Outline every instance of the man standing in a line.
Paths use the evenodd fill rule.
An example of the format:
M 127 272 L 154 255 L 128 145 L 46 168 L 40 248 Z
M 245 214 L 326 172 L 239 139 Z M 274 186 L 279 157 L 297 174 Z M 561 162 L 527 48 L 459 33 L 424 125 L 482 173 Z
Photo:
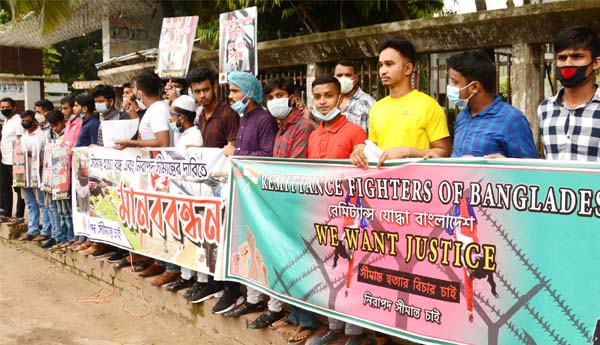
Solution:
M 13 186 L 12 170 L 13 158 L 13 142 L 23 134 L 23 128 L 21 124 L 21 119 L 20 115 L 16 113 L 16 102 L 11 98 L 7 97 L 0 100 L 0 110 L 2 114 L 6 119 L 2 127 L 0 147 L 2 157 L 0 167 L 0 220 L 5 223 L 12 217 L 13 199 Z M 17 194 L 17 200 L 16 221 L 23 222 L 25 203 L 18 189 Z
M 595 77 L 600 67 L 600 39 L 597 32 L 590 28 L 581 26 L 573 26 L 561 31 L 557 36 L 554 43 L 556 58 L 556 76 L 563 86 L 558 94 L 543 101 L 538 108 L 538 115 L 541 134 L 546 160 L 600 161 L 600 89 L 595 82 Z

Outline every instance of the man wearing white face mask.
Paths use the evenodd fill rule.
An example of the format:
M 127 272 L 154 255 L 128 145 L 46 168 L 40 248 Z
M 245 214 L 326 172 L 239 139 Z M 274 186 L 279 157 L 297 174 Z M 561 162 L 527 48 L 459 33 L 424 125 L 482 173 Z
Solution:
M 313 114 L 317 119 L 322 120 L 319 128 L 312 132 L 309 139 L 309 149 L 308 158 L 313 159 L 345 159 L 349 158 L 354 146 L 363 143 L 367 138 L 366 132 L 359 126 L 349 121 L 339 110 L 340 95 L 340 83 L 336 78 L 329 76 L 323 76 L 315 79 L 312 84 L 313 100 L 314 107 Z
M 318 128 L 312 132 L 309 138 L 308 159 L 348 159 L 356 145 L 363 143 L 367 138 L 367 134 L 360 126 L 348 121 L 338 108 L 340 100 L 340 85 L 339 80 L 331 76 L 317 77 L 312 84 L 313 102 L 314 106 L 313 115 L 322 122 Z M 343 322 L 333 318 L 329 318 L 329 330 L 322 336 L 312 340 L 311 345 L 322 345 L 334 342 L 345 333 L 347 345 L 358 345 L 363 343 L 362 328 L 348 323 L 344 326 Z
M 279 126 L 273 150 L 273 157 L 280 158 L 307 158 L 308 152 L 308 139 L 314 127 L 311 121 L 302 116 L 301 101 L 294 91 L 294 82 L 291 78 L 278 77 L 268 82 L 263 91 L 267 102 L 267 107 L 269 111 L 277 121 Z M 285 314 L 282 301 L 270 295 L 267 306 L 268 310 L 264 312 L 248 325 L 250 329 L 260 329 L 271 325 L 277 321 L 282 319 Z M 311 313 L 307 324 L 298 325 L 306 328 L 304 337 L 310 334 L 310 329 L 316 328 L 316 318 Z M 247 291 L 248 300 L 259 300 L 263 294 L 248 286 Z M 293 323 L 286 318 L 280 326 L 285 326 Z M 297 309 L 296 314 L 305 312 Z M 299 319 L 306 319 L 299 315 Z M 295 339 L 300 336 L 295 334 Z
M 371 108 L 376 101 L 373 97 L 363 91 L 358 85 L 358 80 L 359 76 L 356 72 L 356 67 L 352 61 L 348 60 L 340 60 L 336 65 L 334 71 L 334 76 L 340 81 L 342 94 L 339 108 L 346 116 L 348 120 L 362 127 L 368 134 L 369 120 L 369 113 Z
M 38 123 L 38 124 L 42 131 L 45 138 L 49 138 L 51 129 L 49 124 L 47 120 L 47 116 L 50 111 L 54 110 L 54 106 L 52 102 L 47 99 L 43 99 L 35 102 L 35 119 Z
M 294 84 L 293 80 L 283 77 L 277 77 L 269 82 L 264 88 L 264 92 L 267 102 L 267 108 L 276 120 L 279 127 L 275 140 L 273 152 L 273 157 L 286 158 L 306 158 L 308 151 L 308 138 L 315 127 L 311 121 L 302 116 L 301 101 L 299 97 L 294 93 Z

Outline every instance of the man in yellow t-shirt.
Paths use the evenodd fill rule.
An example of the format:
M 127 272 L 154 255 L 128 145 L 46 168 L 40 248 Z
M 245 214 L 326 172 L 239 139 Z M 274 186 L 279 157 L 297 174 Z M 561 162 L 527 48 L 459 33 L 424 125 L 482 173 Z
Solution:
M 411 87 L 411 76 L 415 68 L 416 51 L 411 42 L 403 39 L 391 39 L 383 42 L 379 49 L 379 75 L 383 85 L 390 88 L 390 95 L 377 102 L 370 110 L 369 139 L 376 144 L 383 152 L 377 166 L 381 166 L 385 160 L 415 157 L 424 157 L 432 154 L 442 157 L 448 157 L 451 152 L 451 144 L 444 111 L 434 99 L 427 95 Z M 352 163 L 361 168 L 367 169 L 369 164 L 363 152 L 365 146 L 361 144 L 355 147 L 351 156 Z

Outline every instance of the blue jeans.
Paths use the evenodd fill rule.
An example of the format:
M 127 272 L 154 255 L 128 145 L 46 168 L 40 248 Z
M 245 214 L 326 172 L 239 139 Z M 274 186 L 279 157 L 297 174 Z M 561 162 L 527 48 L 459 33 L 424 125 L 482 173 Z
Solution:
M 66 241 L 70 241 L 74 239 L 74 235 L 72 215 L 70 200 L 71 199 L 66 199 L 64 200 L 60 200 L 59 202 L 61 206 L 62 206 L 60 210 L 63 218 L 66 230 Z
M 51 221 L 45 205 L 44 193 L 40 190 L 36 188 L 24 188 L 24 194 L 29 216 L 28 229 L 28 234 L 35 236 L 40 235 L 39 226 L 40 210 L 42 215 L 42 228 L 41 235 L 48 236 L 50 235 L 51 227 Z
M 49 200 L 47 207 L 47 210 L 50 218 L 52 230 L 52 238 L 57 242 L 62 242 L 63 238 L 63 227 L 61 223 L 61 218 L 59 213 L 58 206 L 55 200 Z M 44 197 L 51 199 L 51 194 L 45 193 Z
M 292 324 L 301 326 L 312 329 L 317 328 L 318 324 L 316 316 L 316 313 L 295 306 L 291 306 L 291 311 L 288 317 L 288 321 Z

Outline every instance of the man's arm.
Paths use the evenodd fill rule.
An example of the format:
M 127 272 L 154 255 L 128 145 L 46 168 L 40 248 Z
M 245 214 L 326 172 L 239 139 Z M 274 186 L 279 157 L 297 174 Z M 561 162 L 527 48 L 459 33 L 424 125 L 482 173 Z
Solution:
M 162 131 L 155 133 L 156 139 L 148 140 L 127 140 L 129 139 L 122 140 L 118 140 L 114 143 L 116 143 L 115 149 L 123 149 L 127 147 L 169 147 L 170 141 L 169 134 L 169 130 L 165 131 Z
M 384 151 L 376 167 L 381 167 L 384 162 L 388 160 L 407 158 L 432 158 L 449 157 L 451 153 L 451 139 L 448 137 L 430 143 L 430 149 L 421 149 L 404 146 L 395 147 Z

